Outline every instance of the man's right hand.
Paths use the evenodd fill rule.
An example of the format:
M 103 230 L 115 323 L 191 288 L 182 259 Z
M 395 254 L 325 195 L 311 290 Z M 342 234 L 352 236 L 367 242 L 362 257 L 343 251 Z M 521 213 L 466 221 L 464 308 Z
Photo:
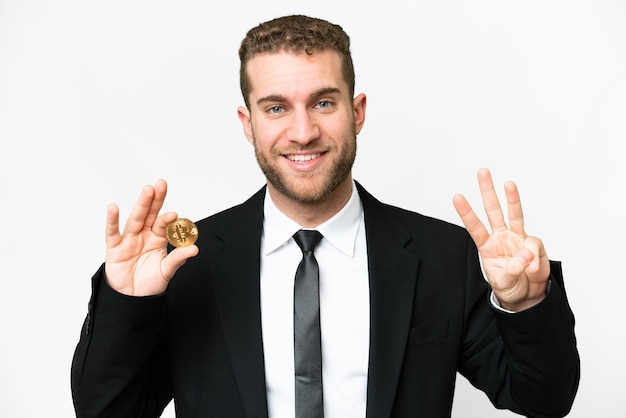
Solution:
M 107 214 L 106 237 L 106 253 L 105 272 L 108 284 L 115 290 L 128 296 L 145 296 L 161 294 L 166 290 L 169 282 L 178 268 L 182 266 L 188 258 L 198 255 L 199 248 L 195 245 L 177 248 L 167 254 L 166 225 L 177 218 L 177 213 L 171 212 L 159 215 L 167 192 L 167 183 L 163 180 L 158 180 L 154 186 L 145 186 L 127 221 L 123 233 L 119 232 L 119 208 L 114 204 L 109 205 Z

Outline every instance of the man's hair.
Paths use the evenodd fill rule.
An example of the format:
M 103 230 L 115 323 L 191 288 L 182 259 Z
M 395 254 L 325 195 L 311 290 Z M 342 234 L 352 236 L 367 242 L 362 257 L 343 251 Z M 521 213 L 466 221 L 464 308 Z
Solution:
M 267 21 L 249 30 L 246 36 L 242 41 L 239 49 L 240 65 L 240 87 L 245 103 L 249 108 L 249 96 L 251 88 L 249 78 L 246 71 L 247 62 L 258 54 L 266 53 L 289 52 L 299 54 L 304 53 L 310 55 L 319 52 L 330 50 L 338 52 L 341 58 L 343 76 L 349 88 L 350 97 L 354 96 L 355 77 L 353 63 L 350 51 L 350 39 L 342 27 L 324 20 L 301 15 L 290 15 Z

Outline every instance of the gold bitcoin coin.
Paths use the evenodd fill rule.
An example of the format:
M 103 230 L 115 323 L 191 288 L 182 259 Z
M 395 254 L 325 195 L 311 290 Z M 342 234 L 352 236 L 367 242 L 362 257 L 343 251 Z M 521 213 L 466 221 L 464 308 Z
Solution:
M 179 218 L 174 221 L 169 223 L 166 228 L 166 236 L 169 243 L 175 247 L 182 247 L 192 245 L 196 242 L 198 235 L 198 230 L 196 225 L 188 219 L 183 218 Z

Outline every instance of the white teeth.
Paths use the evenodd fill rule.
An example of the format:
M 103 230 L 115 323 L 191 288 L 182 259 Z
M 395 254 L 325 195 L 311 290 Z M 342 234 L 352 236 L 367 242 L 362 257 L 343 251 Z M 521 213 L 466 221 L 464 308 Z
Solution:
M 309 161 L 316 158 L 320 156 L 319 152 L 318 154 L 300 155 L 288 155 L 287 158 L 292 161 L 299 162 L 304 162 Z

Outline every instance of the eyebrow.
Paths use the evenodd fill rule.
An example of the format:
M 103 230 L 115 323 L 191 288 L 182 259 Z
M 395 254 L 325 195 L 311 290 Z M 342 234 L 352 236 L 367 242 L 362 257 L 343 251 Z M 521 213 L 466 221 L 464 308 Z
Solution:
M 326 95 L 340 93 L 340 89 L 335 87 L 327 87 L 317 90 L 309 96 L 314 99 Z M 260 98 L 256 101 L 257 105 L 260 105 L 267 102 L 283 102 L 286 100 L 284 96 L 280 95 L 271 95 Z
M 311 97 L 316 98 L 327 95 L 332 94 L 339 93 L 341 92 L 339 88 L 333 87 L 328 87 L 320 89 L 312 94 Z

